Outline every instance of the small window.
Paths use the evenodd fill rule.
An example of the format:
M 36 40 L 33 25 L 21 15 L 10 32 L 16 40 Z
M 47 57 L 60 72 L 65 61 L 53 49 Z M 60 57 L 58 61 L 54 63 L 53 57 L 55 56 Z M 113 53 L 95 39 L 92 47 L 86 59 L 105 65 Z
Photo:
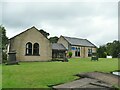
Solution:
M 32 43 L 28 42 L 26 45 L 26 55 L 32 55 Z
M 35 43 L 33 47 L 33 55 L 39 55 L 39 44 L 37 43 Z
M 71 50 L 76 50 L 76 48 L 75 47 L 71 47 Z

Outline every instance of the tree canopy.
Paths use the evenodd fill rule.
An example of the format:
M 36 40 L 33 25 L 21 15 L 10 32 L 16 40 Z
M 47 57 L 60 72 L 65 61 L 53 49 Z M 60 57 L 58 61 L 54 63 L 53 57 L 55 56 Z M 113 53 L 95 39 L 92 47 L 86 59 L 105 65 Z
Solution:
M 60 39 L 56 36 L 52 37 L 49 38 L 49 39 L 51 43 L 57 43 L 58 39 Z M 47 39 L 50 34 L 42 29 L 39 30 L 41 34 L 43 34 Z
M 2 26 L 0 26 L 0 38 L 3 40 L 0 40 L 2 42 L 0 46 L 3 48 L 1 49 L 5 49 L 7 44 L 8 44 L 8 37 L 6 35 L 6 29 Z
M 47 36 L 51 35 L 42 29 L 39 30 L 41 34 L 42 34 L 47 38 L 49 37 Z
M 105 56 L 110 55 L 114 58 L 118 57 L 118 55 L 120 52 L 120 41 L 115 40 L 111 43 L 108 43 L 105 45 L 100 46 L 97 50 L 98 54 L 99 57 L 102 58 L 107 57 Z
M 57 43 L 57 42 L 59 38 L 56 36 L 54 37 L 50 37 L 49 39 L 51 43 Z
M 0 26 L 0 50 L 2 53 L 2 62 L 4 63 L 7 59 L 7 55 L 5 51 L 4 50 L 6 49 L 8 42 L 8 37 L 6 35 L 6 29 L 2 26 Z M 1 62 L 0 61 L 0 63 L 1 63 Z
M 105 45 L 100 46 L 97 50 L 98 56 L 101 58 L 105 58 L 106 56 L 106 49 Z

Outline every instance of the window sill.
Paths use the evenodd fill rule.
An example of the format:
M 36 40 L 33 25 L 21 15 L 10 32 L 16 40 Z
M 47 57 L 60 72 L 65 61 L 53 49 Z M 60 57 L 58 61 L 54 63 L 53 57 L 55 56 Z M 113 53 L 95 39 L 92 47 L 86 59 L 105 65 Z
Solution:
M 41 56 L 39 55 L 24 55 L 27 56 Z
M 39 55 L 31 55 L 34 56 L 41 56 Z

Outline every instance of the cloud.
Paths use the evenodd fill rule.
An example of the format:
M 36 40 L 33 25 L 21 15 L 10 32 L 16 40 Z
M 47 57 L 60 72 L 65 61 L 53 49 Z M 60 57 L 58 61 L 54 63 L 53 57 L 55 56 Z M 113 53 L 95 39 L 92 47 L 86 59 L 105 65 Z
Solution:
M 2 2 L 118 2 L 120 0 L 5 0 Z
M 22 3 L 14 2 L 4 2 L 3 5 L 3 24 L 6 28 L 8 37 L 11 37 L 18 33 L 27 29 L 28 28 L 32 27 L 33 25 L 37 27 L 38 29 L 42 29 L 41 28 L 50 33 L 51 36 L 61 36 L 59 35 L 72 36 L 82 38 L 86 38 L 91 41 L 98 45 L 101 45 L 109 41 L 111 41 L 118 38 L 118 34 L 117 36 L 118 31 L 117 26 L 118 28 L 117 20 L 118 22 L 118 13 L 117 2 L 58 2 L 35 2 L 29 3 L 31 2 L 26 3 L 20 2 Z

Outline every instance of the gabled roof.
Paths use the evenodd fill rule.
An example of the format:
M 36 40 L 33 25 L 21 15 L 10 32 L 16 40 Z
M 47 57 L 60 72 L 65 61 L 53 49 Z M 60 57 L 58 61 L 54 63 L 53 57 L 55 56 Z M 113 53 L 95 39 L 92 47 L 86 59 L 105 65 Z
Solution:
M 86 39 L 84 39 L 72 37 L 61 36 L 65 38 L 66 41 L 67 39 L 67 43 L 68 42 L 72 45 L 87 46 L 88 47 L 97 47 L 95 45 L 88 40 Z
M 66 50 L 66 48 L 62 45 L 64 44 L 58 43 L 53 43 L 52 45 L 52 49 L 55 50 Z
M 26 32 L 34 28 L 34 29 L 40 33 L 42 34 L 40 35 L 42 35 L 47 39 L 49 39 L 45 37 L 35 26 L 31 26 L 33 27 L 29 28 L 26 30 L 16 35 L 9 39 L 10 40 Z
M 30 28 L 14 36 L 8 39 L 10 40 L 24 33 L 25 32 L 26 32 L 31 29 L 34 28 L 36 29 L 34 26 Z

